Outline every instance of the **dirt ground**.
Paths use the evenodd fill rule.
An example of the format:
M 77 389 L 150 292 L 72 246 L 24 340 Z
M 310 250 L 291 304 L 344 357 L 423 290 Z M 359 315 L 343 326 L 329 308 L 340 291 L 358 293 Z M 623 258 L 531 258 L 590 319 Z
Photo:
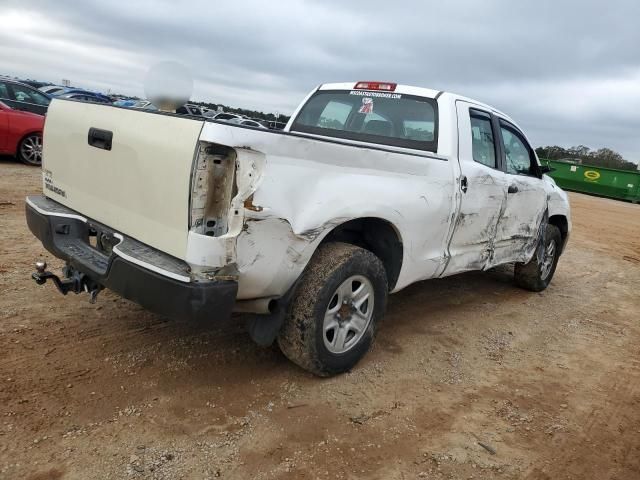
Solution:
M 36 480 L 75 479 L 415 479 L 640 479 L 640 206 L 571 193 L 574 231 L 549 290 L 535 294 L 513 287 L 509 268 L 419 283 L 393 296 L 375 348 L 353 372 L 332 379 L 318 379 L 290 364 L 276 348 L 257 348 L 244 331 L 242 317 L 234 317 L 230 323 L 205 325 L 165 320 L 105 291 L 92 306 L 86 296 L 60 296 L 51 284 L 40 288 L 29 278 L 34 260 L 45 257 L 52 267 L 60 266 L 29 233 L 24 220 L 24 195 L 40 191 L 39 171 L 0 158 L 0 478 Z

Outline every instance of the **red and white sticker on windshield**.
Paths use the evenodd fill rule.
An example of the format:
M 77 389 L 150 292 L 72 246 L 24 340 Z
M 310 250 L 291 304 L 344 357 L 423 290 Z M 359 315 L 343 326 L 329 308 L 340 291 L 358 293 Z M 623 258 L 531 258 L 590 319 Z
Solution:
M 373 100 L 372 98 L 364 97 L 366 98 L 362 98 L 362 105 L 359 110 L 359 113 L 365 114 L 369 114 L 373 113 Z

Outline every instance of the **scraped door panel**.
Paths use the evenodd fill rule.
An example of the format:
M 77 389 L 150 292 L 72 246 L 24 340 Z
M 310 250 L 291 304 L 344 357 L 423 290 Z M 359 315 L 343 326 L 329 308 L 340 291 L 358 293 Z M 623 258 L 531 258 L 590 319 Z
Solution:
M 545 212 L 547 208 L 547 196 L 542 179 L 537 176 L 537 161 L 530 145 L 522 133 L 513 126 L 504 120 L 500 118 L 500 133 L 508 190 L 506 205 L 498 225 L 492 262 L 495 265 L 512 262 L 525 262 L 530 260 L 539 236 L 539 229 Z
M 499 219 L 505 204 L 507 184 L 504 172 L 489 165 L 497 166 L 498 156 L 496 145 L 497 137 L 492 127 L 490 115 L 476 109 L 472 105 L 465 102 L 457 102 L 457 113 L 459 140 L 459 161 L 462 178 L 466 180 L 466 193 L 463 183 L 459 211 L 455 219 L 453 235 L 448 248 L 450 259 L 443 275 L 448 275 L 465 271 L 485 269 L 490 260 Z

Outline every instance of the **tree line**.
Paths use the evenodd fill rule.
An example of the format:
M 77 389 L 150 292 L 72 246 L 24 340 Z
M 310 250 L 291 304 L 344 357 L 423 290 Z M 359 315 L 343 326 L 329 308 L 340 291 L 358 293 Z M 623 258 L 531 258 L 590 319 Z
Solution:
M 609 148 L 601 148 L 596 150 L 592 150 L 584 145 L 574 146 L 575 147 L 565 148 L 558 146 L 551 146 L 539 147 L 535 149 L 539 158 L 543 159 L 572 161 L 598 167 L 612 168 L 626 170 L 638 170 L 638 164 L 625 160 L 621 154 Z

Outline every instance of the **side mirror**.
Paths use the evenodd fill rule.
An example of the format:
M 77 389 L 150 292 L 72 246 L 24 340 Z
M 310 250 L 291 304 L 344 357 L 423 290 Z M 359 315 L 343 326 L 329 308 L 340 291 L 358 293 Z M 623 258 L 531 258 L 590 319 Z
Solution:
M 540 168 L 541 174 L 546 174 L 554 171 L 556 170 L 547 165 L 541 165 Z

